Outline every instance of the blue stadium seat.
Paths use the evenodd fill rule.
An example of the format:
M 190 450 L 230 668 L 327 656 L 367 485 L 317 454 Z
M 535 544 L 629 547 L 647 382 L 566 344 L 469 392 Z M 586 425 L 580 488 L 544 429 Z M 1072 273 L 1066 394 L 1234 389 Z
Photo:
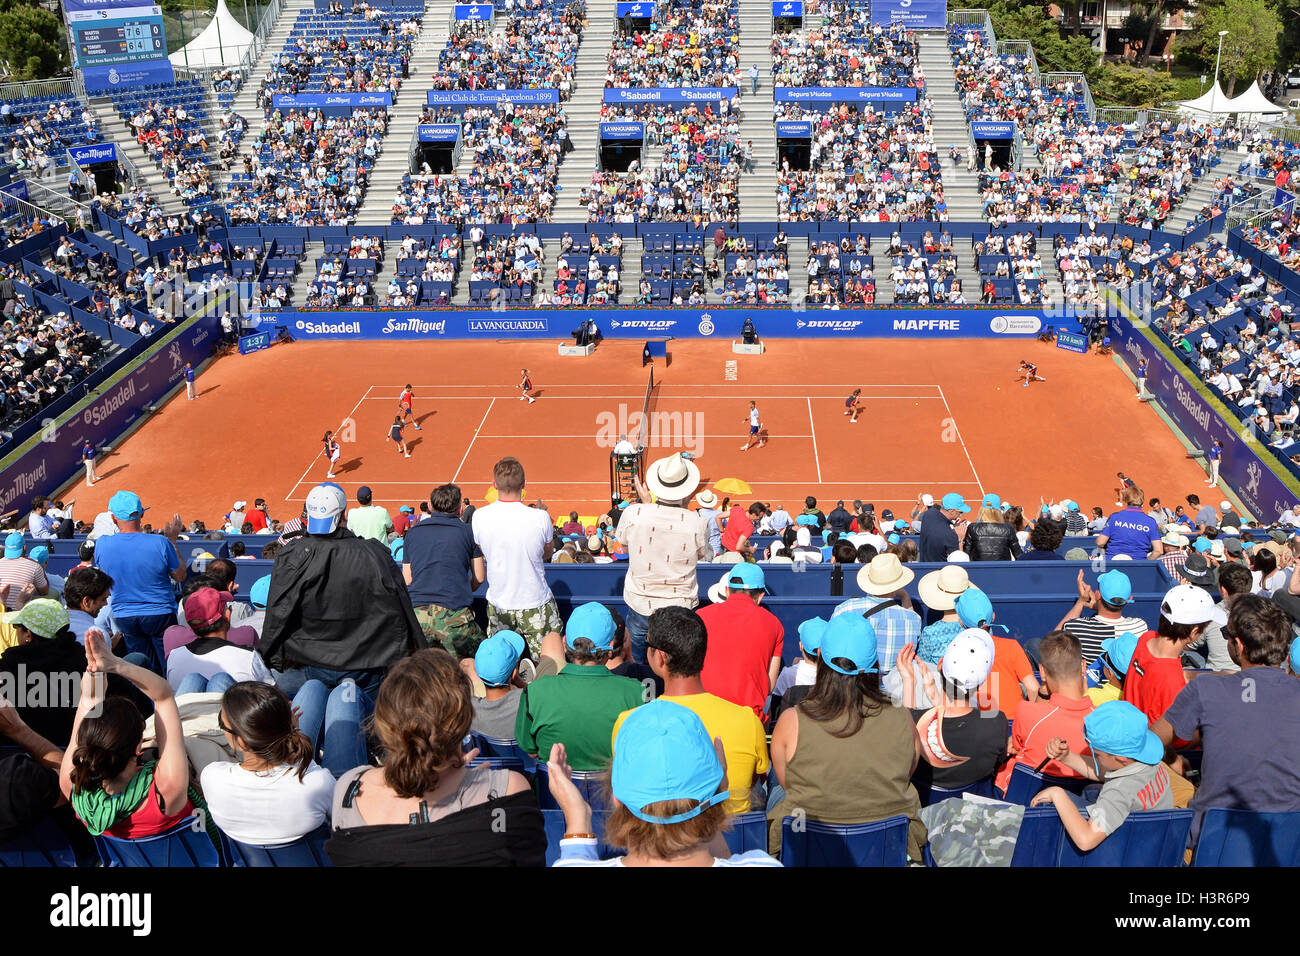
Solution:
M 1057 865 L 1064 867 L 1176 867 L 1182 865 L 1193 814 L 1189 809 L 1130 813 L 1122 825 L 1097 847 L 1087 852 L 1080 851 L 1063 830 Z
M 327 822 L 298 840 L 291 843 L 277 846 L 266 846 L 240 843 L 231 839 L 223 834 L 224 848 L 232 867 L 328 867 L 333 866 L 323 848 L 331 833 Z
M 1030 801 L 1040 790 L 1053 786 L 1059 786 L 1073 793 L 1080 793 L 1089 782 L 1078 778 L 1070 778 L 1058 777 L 1037 773 L 1024 764 L 1016 763 L 1003 798 L 1006 802 L 1029 806 Z
M 994 798 L 993 777 L 988 777 L 961 788 L 947 789 L 926 785 L 913 780 L 923 807 L 948 799 L 961 798 L 964 793 L 990 798 Z
M 21 867 L 77 867 L 78 863 L 75 852 L 64 832 L 50 816 L 41 819 L 31 830 L 0 846 L 0 868 Z
M 1300 865 L 1300 811 L 1282 812 L 1265 812 L 1220 808 L 1210 808 L 1203 818 L 1192 866 L 1253 867 L 1292 867 Z
M 752 812 L 732 816 L 730 820 L 731 826 L 724 834 L 727 845 L 734 855 L 755 850 L 767 851 L 767 817 L 763 811 L 750 811 Z
M 1018 835 L 1011 863 L 1011 867 L 1055 867 L 1059 858 L 1061 839 L 1067 839 L 1058 813 L 1054 806 L 1026 808 Z
M 875 823 L 844 825 L 826 824 L 786 817 L 782 820 L 782 840 L 781 863 L 789 867 L 903 867 L 907 865 L 907 855 L 909 820 L 906 816 L 898 815 Z
M 164 833 L 154 836 L 132 840 L 122 839 L 102 835 L 94 837 L 103 865 L 111 867 L 219 867 L 223 865 L 221 855 L 208 836 L 200 817 L 194 816 L 180 822 Z

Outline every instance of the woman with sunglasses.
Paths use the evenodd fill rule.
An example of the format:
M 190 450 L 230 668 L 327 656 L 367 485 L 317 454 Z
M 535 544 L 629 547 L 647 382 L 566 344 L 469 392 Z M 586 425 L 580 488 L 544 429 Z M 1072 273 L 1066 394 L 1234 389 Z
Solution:
M 211 762 L 203 770 L 199 779 L 212 816 L 218 827 L 233 841 L 256 845 L 278 845 L 293 842 L 328 822 L 336 778 L 314 761 L 316 747 L 298 728 L 298 718 L 288 697 L 275 686 L 245 680 L 231 686 L 223 693 L 218 723 L 228 742 L 243 758 L 239 763 Z

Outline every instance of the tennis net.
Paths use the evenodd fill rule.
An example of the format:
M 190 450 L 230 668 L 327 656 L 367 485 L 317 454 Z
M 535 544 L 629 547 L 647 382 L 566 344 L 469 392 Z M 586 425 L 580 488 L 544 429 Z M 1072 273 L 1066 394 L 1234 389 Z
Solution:
M 637 444 L 638 451 L 645 449 L 648 445 L 650 426 L 650 407 L 652 402 L 655 385 L 654 368 L 652 364 L 649 369 L 649 375 L 644 398 L 640 428 Z

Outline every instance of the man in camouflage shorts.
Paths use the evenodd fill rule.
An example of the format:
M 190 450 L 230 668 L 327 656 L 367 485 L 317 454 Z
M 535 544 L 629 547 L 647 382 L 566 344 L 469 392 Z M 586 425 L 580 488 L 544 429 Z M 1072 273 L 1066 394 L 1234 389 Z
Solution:
M 462 498 L 461 489 L 453 483 L 435 487 L 430 496 L 431 516 L 407 529 L 403 542 L 403 574 L 408 586 L 416 618 L 431 646 L 441 646 L 458 659 L 472 658 L 484 636 L 472 609 L 472 590 L 485 580 L 485 561 L 469 527 L 459 520 Z
M 524 637 L 530 656 L 539 659 L 542 638 L 549 632 L 563 633 L 564 622 L 560 615 L 554 597 L 541 607 L 515 611 L 499 609 L 488 603 L 489 633 L 494 634 L 501 630 L 512 630 Z

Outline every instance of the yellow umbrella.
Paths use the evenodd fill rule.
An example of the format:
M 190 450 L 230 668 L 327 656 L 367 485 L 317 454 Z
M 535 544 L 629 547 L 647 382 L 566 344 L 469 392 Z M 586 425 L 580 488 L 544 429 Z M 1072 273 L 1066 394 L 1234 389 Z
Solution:
M 713 488 L 716 492 L 727 494 L 747 495 L 752 494 L 752 489 L 749 484 L 744 481 L 737 478 L 724 478 L 714 483 Z

